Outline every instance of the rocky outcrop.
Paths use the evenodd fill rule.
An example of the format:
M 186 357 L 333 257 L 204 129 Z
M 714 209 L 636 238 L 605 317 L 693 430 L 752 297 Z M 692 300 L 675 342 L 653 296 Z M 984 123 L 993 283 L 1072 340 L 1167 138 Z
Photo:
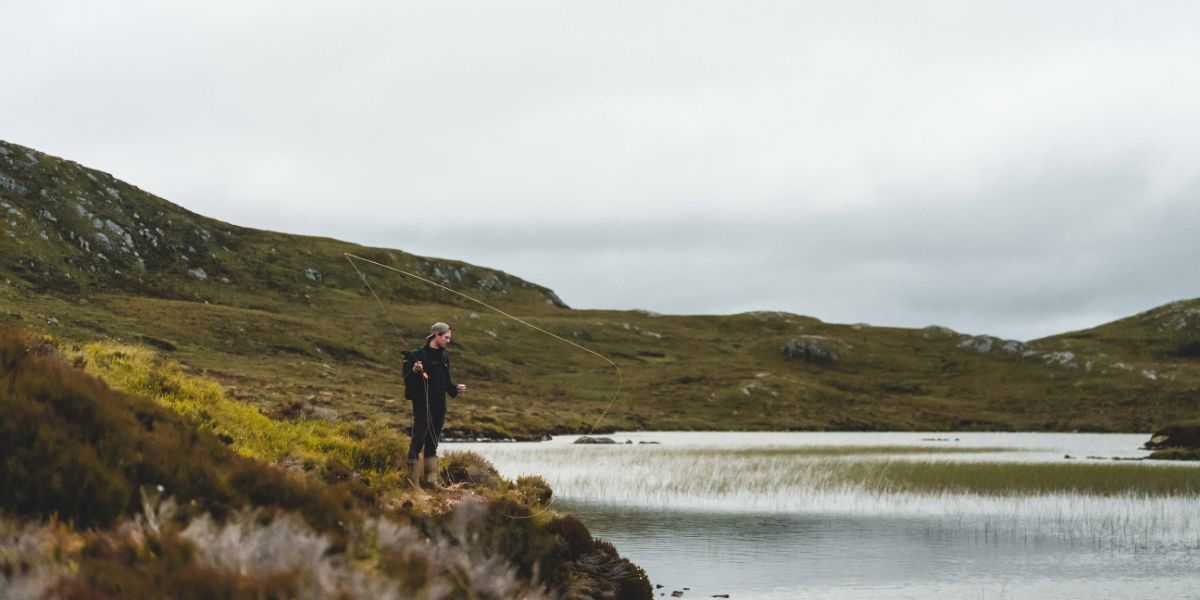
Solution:
M 926 326 L 922 331 L 922 335 L 924 339 L 947 338 L 955 336 L 959 334 L 952 329 L 941 326 L 935 325 Z
M 1073 369 L 1078 367 L 1075 354 L 1071 351 L 1049 352 L 1042 357 L 1047 365 L 1054 365 Z
M 830 364 L 838 361 L 841 355 L 840 344 L 831 338 L 815 335 L 806 335 L 788 340 L 781 349 L 781 353 L 786 357 L 816 364 Z
M 1144 445 L 1144 449 L 1155 450 L 1149 458 L 1167 460 L 1200 460 L 1200 422 L 1191 422 L 1172 425 L 1156 431 Z
M 616 444 L 617 442 L 611 438 L 607 437 L 587 436 L 581 436 L 572 443 L 577 444 Z
M 1156 431 L 1144 445 L 1144 449 L 1157 450 L 1171 448 L 1189 448 L 1200 449 L 1200 421 L 1188 423 L 1171 425 Z
M 976 336 L 963 336 L 958 346 L 973 349 L 981 353 L 987 353 L 997 348 L 1007 353 L 1022 354 L 1029 350 L 1029 346 L 1026 344 L 1017 340 L 1008 340 L 986 335 L 980 335 Z

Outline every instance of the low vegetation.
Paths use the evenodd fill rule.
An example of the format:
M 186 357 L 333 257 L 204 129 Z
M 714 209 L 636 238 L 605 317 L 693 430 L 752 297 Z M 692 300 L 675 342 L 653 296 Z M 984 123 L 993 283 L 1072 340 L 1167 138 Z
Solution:
M 1081 494 L 1105 496 L 1130 495 L 1200 497 L 1200 469 L 1189 467 L 1148 467 L 1144 465 L 1126 464 L 1005 463 L 933 461 L 886 461 L 882 462 L 856 462 L 838 467 L 836 477 L 843 482 L 861 484 L 870 489 L 893 492 L 941 493 L 963 493 L 1005 496 L 1051 494 Z
M 893 445 L 884 446 L 818 446 L 738 449 L 692 449 L 684 450 L 678 453 L 695 457 L 723 455 L 742 458 L 769 457 L 790 457 L 801 458 L 824 457 L 848 457 L 902 455 L 971 454 L 981 454 L 1014 451 L 1010 448 L 998 447 L 971 447 L 967 448 Z
M 69 598 L 222 597 L 268 598 L 397 596 L 427 598 L 651 597 L 646 575 L 571 517 L 546 509 L 552 491 L 536 476 L 505 482 L 480 456 L 464 453 L 447 457 L 445 475 L 455 480 L 454 490 L 432 494 L 405 490 L 390 465 L 406 440 L 397 434 L 314 420 L 276 421 L 225 397 L 219 388 L 142 349 L 100 345 L 61 349 L 51 341 L 5 327 L 0 333 L 0 451 L 0 597 L 48 595 Z

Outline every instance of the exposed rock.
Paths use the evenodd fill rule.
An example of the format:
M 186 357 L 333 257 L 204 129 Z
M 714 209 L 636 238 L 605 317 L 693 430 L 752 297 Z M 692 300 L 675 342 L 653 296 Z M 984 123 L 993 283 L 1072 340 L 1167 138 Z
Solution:
M 959 347 L 971 348 L 981 353 L 986 353 L 990 351 L 996 338 L 984 335 L 967 337 L 960 342 Z
M 581 436 L 572 443 L 577 444 L 616 444 L 617 442 L 611 438 L 605 437 Z
M 19 196 L 25 196 L 28 192 L 28 188 L 22 185 L 12 178 L 2 174 L 0 174 L 0 189 Z
M 781 350 L 785 356 L 814 363 L 830 363 L 840 360 L 836 342 L 827 337 L 814 335 L 807 335 L 794 338 L 785 343 Z
M 503 281 L 494 273 L 490 273 L 479 280 L 476 285 L 477 288 L 484 291 L 495 291 L 504 287 Z
M 998 346 L 1004 351 L 1010 353 L 1026 353 L 1030 347 L 1026 344 L 1017 340 L 1005 340 L 993 336 L 983 335 L 977 336 L 964 336 L 960 343 L 960 347 L 971 348 L 983 353 L 990 352 L 994 347 Z
M 562 308 L 569 308 L 567 304 L 560 299 L 555 292 L 548 289 L 544 291 L 545 299 L 545 303 Z
M 1150 440 L 1145 443 L 1143 449 L 1154 450 L 1173 448 L 1200 448 L 1200 423 L 1192 423 L 1171 425 L 1157 431 L 1152 436 Z
M 1078 367 L 1074 353 L 1069 351 L 1057 352 L 1048 353 L 1043 356 L 1043 360 L 1049 365 L 1055 365 L 1074 369 Z
M 923 328 L 923 337 L 926 339 L 931 339 L 935 337 L 953 337 L 959 335 L 953 330 L 945 327 L 934 325 Z
M 118 224 L 110 220 L 105 220 L 103 223 L 104 228 L 117 237 L 122 239 L 124 242 L 124 246 L 131 248 L 133 247 L 133 241 L 131 235 L 123 228 Z
M 146 227 L 143 227 L 137 231 L 141 236 L 149 241 L 153 247 L 157 248 L 159 244 L 159 240 L 150 229 Z
M 323 274 L 318 270 L 314 268 L 305 268 L 305 274 L 306 278 L 314 282 L 319 283 L 323 282 Z
M 188 275 L 196 279 L 203 281 L 207 280 L 208 277 L 206 272 L 201 268 L 194 269 L 190 269 L 187 271 Z

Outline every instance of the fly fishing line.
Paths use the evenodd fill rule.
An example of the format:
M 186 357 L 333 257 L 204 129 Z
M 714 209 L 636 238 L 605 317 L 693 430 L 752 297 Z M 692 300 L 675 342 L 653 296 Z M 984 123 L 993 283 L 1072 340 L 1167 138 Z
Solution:
M 416 274 L 347 252 L 343 252 L 345 257 L 363 282 L 390 324 L 395 329 L 403 344 L 408 346 L 400 329 L 387 310 L 385 305 L 369 282 L 366 275 L 353 261 L 357 260 L 413 278 L 426 284 L 466 299 L 527 327 L 601 359 L 613 368 L 617 377 L 617 384 L 612 396 L 586 435 L 590 437 L 607 415 L 619 396 L 623 386 L 623 375 L 618 365 L 609 358 L 591 349 L 531 323 L 472 296 Z M 436 446 L 439 441 L 433 427 L 429 403 L 428 384 L 426 381 L 426 410 L 427 434 L 432 435 Z M 540 512 L 521 517 L 506 515 L 512 518 L 532 518 L 549 510 L 553 502 L 552 498 Z

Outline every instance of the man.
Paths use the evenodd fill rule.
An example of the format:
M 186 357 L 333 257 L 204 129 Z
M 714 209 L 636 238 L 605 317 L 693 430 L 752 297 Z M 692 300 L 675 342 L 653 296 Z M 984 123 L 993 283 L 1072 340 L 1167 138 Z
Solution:
M 408 454 L 408 482 L 415 487 L 424 485 L 434 489 L 441 489 L 438 479 L 437 445 L 442 432 L 446 410 L 446 394 L 455 397 L 467 390 L 465 385 L 453 383 L 450 366 L 450 357 L 446 349 L 451 342 L 452 334 L 450 327 L 445 322 L 434 323 L 424 346 L 411 352 L 404 363 L 405 385 L 405 397 L 412 402 L 414 419 L 410 446 Z M 423 482 L 420 473 L 420 456 L 423 451 L 425 477 Z

